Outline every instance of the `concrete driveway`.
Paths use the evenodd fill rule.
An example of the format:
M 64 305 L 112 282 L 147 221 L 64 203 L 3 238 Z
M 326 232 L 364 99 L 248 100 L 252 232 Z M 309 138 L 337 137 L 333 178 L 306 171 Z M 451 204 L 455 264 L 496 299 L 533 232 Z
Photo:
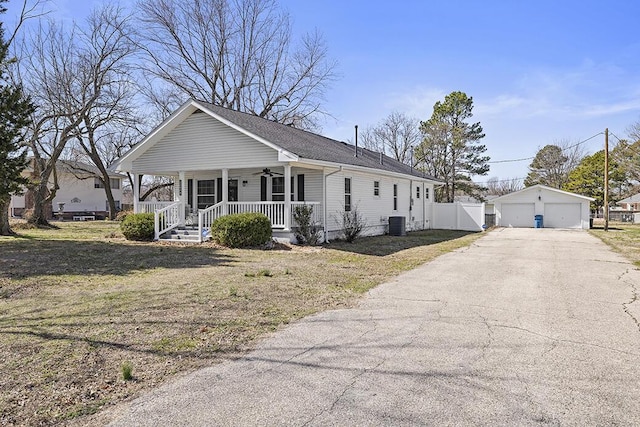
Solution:
M 411 425 L 640 425 L 640 302 L 635 300 L 640 290 L 640 271 L 587 232 L 543 229 L 502 229 L 490 232 L 472 246 L 441 257 L 374 289 L 357 308 L 325 312 L 305 319 L 266 339 L 256 350 L 240 360 L 208 368 L 179 379 L 112 412 L 113 426 L 225 425 L 357 426 Z

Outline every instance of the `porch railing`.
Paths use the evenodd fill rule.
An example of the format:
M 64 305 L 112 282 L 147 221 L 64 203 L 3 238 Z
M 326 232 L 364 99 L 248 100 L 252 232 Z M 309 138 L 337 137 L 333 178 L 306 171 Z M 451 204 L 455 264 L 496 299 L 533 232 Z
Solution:
M 228 202 L 228 214 L 249 213 L 261 213 L 267 216 L 271 222 L 273 228 L 283 228 L 285 225 L 285 209 L 284 202 Z
M 202 241 L 204 235 L 208 234 L 208 230 L 216 219 L 227 214 L 248 213 L 261 213 L 265 215 L 269 218 L 273 228 L 284 228 L 285 224 L 285 202 L 227 202 L 225 207 L 225 202 L 220 202 L 205 209 L 198 211 L 198 230 L 199 240 Z M 155 219 L 154 223 L 156 240 L 161 235 L 181 224 L 180 210 L 183 208 L 181 202 L 173 202 L 170 204 L 160 208 L 155 211 Z M 297 226 L 293 218 L 294 211 L 296 206 L 308 205 L 313 207 L 312 222 L 315 224 L 322 224 L 322 215 L 320 202 L 290 202 L 290 224 L 293 228 Z M 165 204 L 168 202 L 154 202 Z
M 205 209 L 198 211 L 198 231 L 199 241 L 202 242 L 203 238 L 203 234 L 208 234 L 203 232 L 204 228 L 210 229 L 212 223 L 219 217 L 223 216 L 224 208 L 224 202 L 220 202 Z
M 159 210 L 167 207 L 177 202 L 173 201 L 142 201 L 138 203 L 138 211 L 135 213 L 154 213 Z
M 182 208 L 182 202 L 175 202 L 167 206 L 159 209 L 154 212 L 154 222 L 155 240 L 158 240 L 161 235 L 175 228 L 180 224 L 181 218 L 180 212 Z
M 261 213 L 267 216 L 274 228 L 283 228 L 285 225 L 285 202 L 228 202 L 225 214 L 225 203 L 221 202 L 216 204 L 198 212 L 199 235 L 202 240 L 204 229 L 209 229 L 214 220 L 226 214 L 248 213 Z M 290 221 L 291 226 L 298 226 L 293 219 L 294 210 L 296 206 L 308 205 L 313 207 L 312 222 L 316 224 L 322 224 L 322 214 L 319 202 L 291 202 Z

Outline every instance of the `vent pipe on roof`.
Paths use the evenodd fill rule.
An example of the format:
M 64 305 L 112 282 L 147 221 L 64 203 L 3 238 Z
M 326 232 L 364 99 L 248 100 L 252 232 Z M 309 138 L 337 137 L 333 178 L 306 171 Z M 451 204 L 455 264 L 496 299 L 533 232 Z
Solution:
M 358 157 L 358 125 L 355 125 L 355 152 L 354 157 Z
M 378 154 L 380 155 L 379 160 L 380 165 L 383 165 L 383 153 L 382 151 Z

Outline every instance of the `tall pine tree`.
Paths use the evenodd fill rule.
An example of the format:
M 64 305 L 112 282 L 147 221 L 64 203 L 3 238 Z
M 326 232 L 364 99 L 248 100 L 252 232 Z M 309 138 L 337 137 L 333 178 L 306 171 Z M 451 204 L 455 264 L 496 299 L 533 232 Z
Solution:
M 467 194 L 478 198 L 482 198 L 481 192 L 483 188 L 472 182 L 471 177 L 475 175 L 486 175 L 489 170 L 489 156 L 485 156 L 486 146 L 479 142 L 485 135 L 479 122 L 470 124 L 466 121 L 472 117 L 473 99 L 462 92 L 456 91 L 446 96 L 444 102 L 439 101 L 434 105 L 432 117 L 425 122 L 421 122 L 421 131 L 423 135 L 423 140 L 416 153 L 420 163 L 426 172 L 444 181 L 444 185 L 436 190 L 437 200 L 443 202 L 453 202 L 455 196 L 459 193 Z
M 0 235 L 9 235 L 13 234 L 9 224 L 9 214 L 8 210 L 12 194 L 20 193 L 28 181 L 20 175 L 27 165 L 26 150 L 21 145 L 24 129 L 30 122 L 30 115 L 35 110 L 29 99 L 24 96 L 21 87 L 12 83 L 8 75 L 8 69 L 12 61 L 9 55 L 9 44 L 5 42 L 2 22 L 0 22 Z M 6 12 L 6 8 L 1 5 L 8 0 L 0 0 L 0 14 Z

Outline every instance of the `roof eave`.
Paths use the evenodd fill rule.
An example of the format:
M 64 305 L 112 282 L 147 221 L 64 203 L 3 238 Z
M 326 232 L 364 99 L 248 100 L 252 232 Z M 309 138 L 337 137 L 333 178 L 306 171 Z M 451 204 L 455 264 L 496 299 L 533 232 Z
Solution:
M 389 176 L 399 177 L 407 179 L 420 180 L 432 183 L 436 185 L 444 185 L 441 181 L 435 179 L 391 171 L 363 166 L 352 165 L 350 164 L 303 158 L 299 158 L 298 162 L 317 166 L 337 168 L 359 171 L 379 174 Z

